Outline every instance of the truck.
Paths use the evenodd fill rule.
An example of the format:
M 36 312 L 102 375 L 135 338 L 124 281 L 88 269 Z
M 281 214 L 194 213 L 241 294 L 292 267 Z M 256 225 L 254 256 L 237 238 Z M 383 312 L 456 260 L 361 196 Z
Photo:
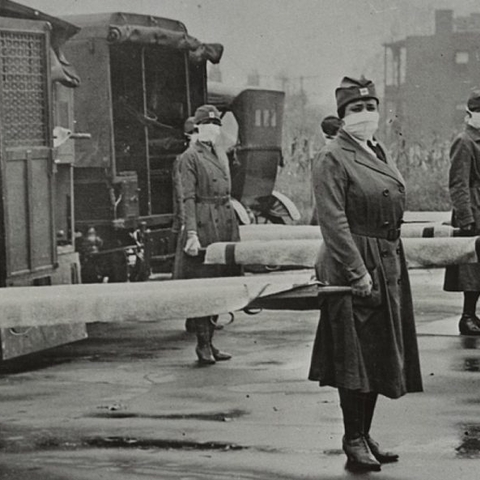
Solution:
M 65 51 L 83 79 L 82 87 L 75 91 L 75 129 L 91 133 L 91 139 L 76 143 L 74 168 L 75 228 L 82 269 L 82 279 L 84 283 L 138 281 L 147 279 L 152 269 L 168 272 L 175 253 L 175 238 L 172 232 L 173 212 L 172 169 L 175 158 L 187 148 L 183 129 L 185 119 L 193 114 L 197 107 L 207 102 L 206 62 L 220 62 L 223 51 L 221 44 L 205 44 L 188 34 L 186 27 L 179 21 L 149 15 L 116 12 L 107 14 L 68 16 L 67 20 L 82 28 L 80 32 L 65 45 Z
M 67 40 L 78 32 L 78 28 L 70 23 L 11 1 L 5 0 L 0 3 L 0 145 L 0 289 L 27 286 L 47 287 L 80 282 L 80 260 L 75 248 L 73 217 L 73 140 L 67 139 L 61 146 L 54 138 L 54 133 L 74 127 L 71 106 L 74 87 L 78 86 L 79 79 L 62 52 L 62 47 Z M 42 327 L 0 328 L 0 358 L 4 360 L 87 337 L 85 326 L 79 324 Z

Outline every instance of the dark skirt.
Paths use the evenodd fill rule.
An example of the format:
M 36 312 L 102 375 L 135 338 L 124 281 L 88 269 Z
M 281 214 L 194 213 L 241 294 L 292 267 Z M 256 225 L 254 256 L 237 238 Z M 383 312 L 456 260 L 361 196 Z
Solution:
M 364 299 L 347 294 L 343 295 L 338 294 L 325 297 L 320 305 L 321 314 L 313 349 L 309 379 L 324 385 L 380 394 L 390 398 L 397 398 L 407 393 L 423 391 L 410 285 L 403 250 L 399 242 L 390 242 L 379 240 L 378 244 L 380 251 L 384 252 L 381 263 L 371 273 L 374 284 L 373 296 Z
M 480 292 L 480 265 L 472 264 L 466 265 L 455 265 L 447 267 L 445 271 L 444 286 L 444 291 L 460 292 L 471 291 Z

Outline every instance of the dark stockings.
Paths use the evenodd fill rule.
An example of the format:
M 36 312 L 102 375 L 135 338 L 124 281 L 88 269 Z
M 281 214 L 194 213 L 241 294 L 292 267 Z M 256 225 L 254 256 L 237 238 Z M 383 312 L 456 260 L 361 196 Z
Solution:
M 368 435 L 370 431 L 378 394 L 374 393 L 364 393 L 339 387 L 340 404 L 342 409 L 345 433 L 346 440 L 355 439 L 363 435 Z
M 467 292 L 464 292 L 464 301 L 463 314 L 466 314 L 471 316 L 475 316 L 477 303 L 480 296 L 480 292 L 469 291 L 465 291 Z

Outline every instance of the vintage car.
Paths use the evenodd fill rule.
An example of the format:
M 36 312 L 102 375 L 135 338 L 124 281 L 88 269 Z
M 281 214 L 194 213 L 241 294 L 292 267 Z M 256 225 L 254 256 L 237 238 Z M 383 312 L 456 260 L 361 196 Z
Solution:
M 222 143 L 229 156 L 232 175 L 232 196 L 246 208 L 251 220 L 257 222 L 286 223 L 291 220 L 295 221 L 300 219 L 300 213 L 292 201 L 287 197 L 274 189 L 278 170 L 282 163 L 282 130 L 285 92 L 250 87 L 236 88 L 216 82 L 208 82 L 208 101 L 222 111 Z M 237 204 L 236 210 L 241 223 L 248 223 L 249 221 Z

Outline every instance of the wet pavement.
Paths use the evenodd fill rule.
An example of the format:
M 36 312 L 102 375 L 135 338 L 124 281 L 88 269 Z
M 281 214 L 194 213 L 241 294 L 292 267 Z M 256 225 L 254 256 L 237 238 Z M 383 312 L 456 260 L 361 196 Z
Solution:
M 396 401 L 380 398 L 372 433 L 382 444 L 400 454 L 400 462 L 384 466 L 380 473 L 360 474 L 346 471 L 344 456 L 340 449 L 342 432 L 341 417 L 335 389 L 319 387 L 306 379 L 312 343 L 317 321 L 317 312 L 263 312 L 254 316 L 237 313 L 235 322 L 216 334 L 217 344 L 234 354 L 233 360 L 208 367 L 197 367 L 194 355 L 194 338 L 183 330 L 182 320 L 144 324 L 90 325 L 88 340 L 3 364 L 0 368 L 0 479 L 18 480 L 177 479 L 181 480 L 232 479 L 341 479 L 346 478 L 472 480 L 479 478 L 480 460 L 480 338 L 457 336 L 457 324 L 462 295 L 441 292 L 442 271 L 421 271 L 411 272 L 417 320 L 425 393 L 408 395 Z

